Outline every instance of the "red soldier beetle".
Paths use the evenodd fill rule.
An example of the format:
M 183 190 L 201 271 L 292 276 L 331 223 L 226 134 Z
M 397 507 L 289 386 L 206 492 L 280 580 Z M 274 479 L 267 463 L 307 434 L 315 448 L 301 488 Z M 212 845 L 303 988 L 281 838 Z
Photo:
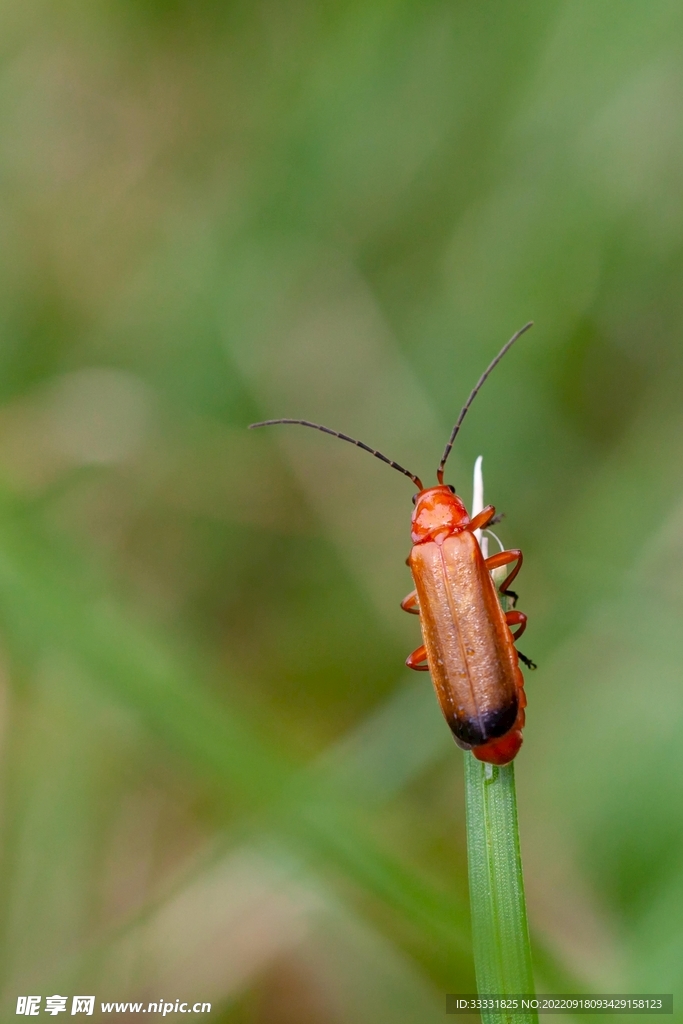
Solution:
M 472 391 L 453 428 L 437 470 L 437 486 L 425 488 L 420 478 L 361 441 L 322 425 L 299 419 L 277 419 L 251 424 L 251 428 L 280 424 L 303 425 L 326 433 L 360 447 L 411 479 L 418 488 L 412 519 L 412 550 L 407 560 L 416 587 L 400 604 L 405 611 L 419 615 L 424 643 L 409 656 L 406 663 L 413 670 L 430 671 L 439 704 L 457 744 L 482 761 L 502 766 L 513 760 L 522 745 L 526 700 L 523 677 L 518 660 L 533 669 L 536 665 L 515 649 L 515 643 L 526 629 L 527 616 L 514 608 L 517 596 L 510 588 L 523 563 L 520 549 L 503 550 L 485 559 L 474 533 L 487 528 L 496 516 L 495 507 L 489 504 L 471 519 L 452 485 L 444 484 L 444 467 L 467 412 L 486 379 L 517 339 L 533 325 L 530 321 L 510 339 L 486 369 Z M 497 589 L 490 572 L 509 565 L 514 566 Z M 498 595 L 512 598 L 512 608 L 504 612 Z

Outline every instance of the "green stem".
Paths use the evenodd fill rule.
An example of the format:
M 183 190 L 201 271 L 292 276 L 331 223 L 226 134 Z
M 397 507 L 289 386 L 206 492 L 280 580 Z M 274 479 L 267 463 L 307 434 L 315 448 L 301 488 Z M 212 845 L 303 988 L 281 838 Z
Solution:
M 514 763 L 502 767 L 481 763 L 469 751 L 465 756 L 466 811 L 469 876 L 474 957 L 478 993 L 482 995 L 533 994 L 534 988 L 518 830 L 514 773 Z M 509 1021 L 519 1024 L 537 1021 L 536 1011 L 509 1013 L 498 1011 L 481 1011 L 483 1024 L 502 1024 Z
M 500 767 L 478 761 L 470 752 L 465 757 L 466 814 L 469 879 L 475 971 L 479 996 L 532 995 L 534 986 L 518 829 L 514 767 L 513 763 Z M 481 1010 L 483 1024 L 531 1024 L 537 1022 L 537 1011 Z M 474 481 L 473 516 L 484 506 L 481 456 L 475 464 Z M 486 540 L 479 539 L 486 554 Z

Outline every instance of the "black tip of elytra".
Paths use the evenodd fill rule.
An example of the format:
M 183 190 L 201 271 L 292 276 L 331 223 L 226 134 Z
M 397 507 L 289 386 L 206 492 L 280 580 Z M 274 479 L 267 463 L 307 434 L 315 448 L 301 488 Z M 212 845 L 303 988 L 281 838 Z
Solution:
M 518 711 L 518 703 L 516 695 L 514 700 L 503 707 L 489 710 L 474 717 L 459 719 L 454 718 L 448 722 L 457 744 L 465 749 L 477 746 L 504 735 L 511 729 L 515 722 Z

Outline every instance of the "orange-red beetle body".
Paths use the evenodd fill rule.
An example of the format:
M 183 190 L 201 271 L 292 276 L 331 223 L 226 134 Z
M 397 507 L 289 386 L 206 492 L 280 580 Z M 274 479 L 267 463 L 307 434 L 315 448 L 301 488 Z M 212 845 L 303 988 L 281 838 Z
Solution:
M 534 664 L 517 652 L 514 643 L 526 627 L 526 615 L 513 609 L 503 612 L 490 572 L 496 568 L 516 563 L 498 590 L 501 594 L 517 599 L 509 587 L 522 565 L 522 551 L 514 549 L 484 558 L 474 533 L 490 524 L 496 510 L 489 505 L 471 519 L 454 488 L 443 483 L 444 467 L 467 410 L 489 374 L 519 337 L 533 325 L 529 322 L 509 340 L 485 371 L 468 398 L 451 433 L 437 471 L 438 486 L 425 489 L 419 478 L 375 449 L 347 435 L 310 421 L 297 419 L 270 420 L 250 425 L 254 428 L 281 423 L 302 425 L 327 433 L 362 448 L 411 479 L 418 488 L 412 520 L 413 547 L 408 560 L 416 588 L 401 604 L 406 611 L 420 615 L 424 644 L 410 655 L 406 665 L 417 670 L 430 671 L 440 706 L 457 743 L 483 761 L 501 766 L 511 761 L 521 748 L 526 702 L 523 677 L 518 664 L 519 658 L 532 668 Z
M 418 669 L 429 668 L 441 709 L 458 745 L 473 752 L 478 759 L 495 764 L 504 764 L 512 760 L 521 746 L 525 704 L 524 683 L 510 625 L 519 624 L 521 633 L 527 620 L 519 611 L 503 612 L 489 570 L 503 564 L 518 563 L 501 588 L 505 589 L 518 570 L 522 558 L 519 551 L 502 552 L 485 561 L 473 531 L 489 523 L 496 511 L 490 506 L 471 521 L 461 500 L 445 485 L 420 491 L 412 518 L 412 538 L 414 545 L 408 559 L 416 589 L 401 604 L 408 611 L 419 611 L 424 642 L 408 659 L 408 666 Z

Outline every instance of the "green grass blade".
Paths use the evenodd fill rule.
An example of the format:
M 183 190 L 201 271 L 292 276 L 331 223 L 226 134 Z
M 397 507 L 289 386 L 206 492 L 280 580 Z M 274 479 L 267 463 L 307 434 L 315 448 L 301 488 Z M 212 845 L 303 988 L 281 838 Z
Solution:
M 469 751 L 465 756 L 466 819 L 473 945 L 477 986 L 480 995 L 533 994 L 534 985 L 518 829 L 514 767 L 514 763 L 501 767 L 480 762 Z M 484 1024 L 499 1024 L 508 1020 L 523 1024 L 537 1021 L 536 1011 L 510 1012 L 481 1010 Z M 484 507 L 482 460 L 480 456 L 475 463 L 472 514 L 476 514 Z M 486 555 L 485 543 L 479 538 Z
M 477 985 L 480 994 L 534 993 L 534 987 L 518 832 L 514 769 L 514 764 L 499 767 L 482 763 L 467 752 L 465 759 L 466 815 L 473 944 Z M 482 1011 L 482 1020 L 496 1024 L 509 1019 L 518 1023 L 538 1020 L 535 1011 L 512 1015 Z

